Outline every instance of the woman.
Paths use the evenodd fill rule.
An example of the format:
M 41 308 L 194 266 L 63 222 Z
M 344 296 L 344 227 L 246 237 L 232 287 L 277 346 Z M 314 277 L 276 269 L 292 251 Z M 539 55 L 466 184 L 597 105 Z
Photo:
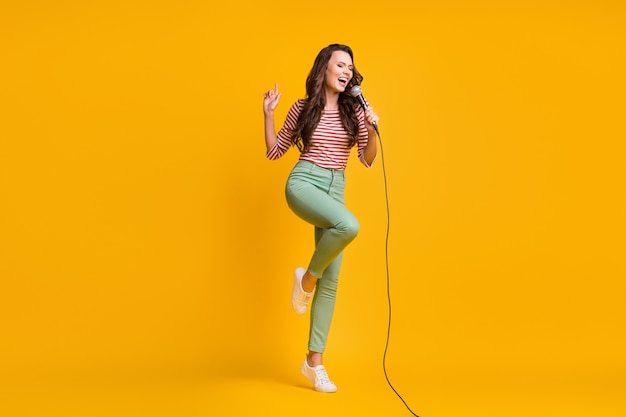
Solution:
M 264 94 L 264 104 L 265 138 L 268 158 L 274 160 L 280 157 L 294 144 L 300 151 L 299 160 L 289 175 L 286 186 L 286 197 L 288 205 L 295 214 L 315 227 L 315 249 L 307 268 L 297 268 L 294 274 L 294 285 L 292 295 L 292 305 L 297 314 L 304 314 L 312 296 L 308 353 L 300 371 L 314 384 L 315 390 L 322 392 L 335 392 L 338 388 L 329 379 L 323 363 L 323 356 L 334 309 L 339 271 L 344 248 L 356 237 L 359 227 L 357 219 L 344 206 L 345 169 L 351 149 L 356 145 L 359 159 L 366 167 L 371 167 L 377 155 L 376 134 L 375 127 L 378 123 L 378 117 L 371 107 L 363 110 L 356 99 L 349 94 L 351 87 L 360 84 L 363 78 L 354 65 L 352 49 L 346 45 L 332 44 L 320 51 L 306 80 L 306 99 L 297 100 L 290 109 L 283 126 L 277 134 L 275 129 L 274 112 L 280 98 L 278 86 Z

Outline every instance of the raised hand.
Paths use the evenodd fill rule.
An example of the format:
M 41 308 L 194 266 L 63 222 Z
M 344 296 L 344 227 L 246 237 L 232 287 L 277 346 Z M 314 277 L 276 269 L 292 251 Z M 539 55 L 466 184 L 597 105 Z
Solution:
M 264 93 L 264 98 L 263 109 L 265 114 L 272 113 L 277 106 L 280 98 L 280 94 L 278 90 L 278 83 L 276 83 L 274 90 L 270 90 Z

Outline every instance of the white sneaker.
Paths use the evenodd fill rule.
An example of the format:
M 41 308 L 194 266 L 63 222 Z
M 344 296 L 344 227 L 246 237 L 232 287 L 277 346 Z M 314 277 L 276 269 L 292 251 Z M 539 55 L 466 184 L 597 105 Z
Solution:
M 292 304 L 293 308 L 297 314 L 301 315 L 305 313 L 307 309 L 308 303 L 313 293 L 304 291 L 302 287 L 302 278 L 306 271 L 305 268 L 300 267 L 295 270 L 294 277 L 294 281 L 292 293 Z
M 310 380 L 314 385 L 315 390 L 319 392 L 329 393 L 333 393 L 337 391 L 336 385 L 331 381 L 330 381 L 324 366 L 320 365 L 313 367 L 309 366 L 306 357 L 301 369 L 302 374 Z

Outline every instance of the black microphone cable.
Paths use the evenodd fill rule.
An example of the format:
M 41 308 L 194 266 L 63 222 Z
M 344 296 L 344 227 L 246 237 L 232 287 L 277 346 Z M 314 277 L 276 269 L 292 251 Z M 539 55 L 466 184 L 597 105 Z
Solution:
M 420 417 L 409 407 L 407 403 L 393 386 L 388 376 L 386 366 L 386 360 L 390 337 L 391 327 L 392 308 L 390 292 L 389 256 L 389 243 L 390 221 L 390 215 L 388 191 L 386 170 L 385 165 L 384 153 L 382 141 L 377 125 L 374 126 L 377 133 L 380 146 L 384 184 L 386 206 L 387 222 L 385 245 L 386 278 L 387 295 L 388 303 L 388 319 L 387 334 L 382 363 L 384 373 L 387 383 L 393 391 L 400 399 L 411 414 L 416 417 Z
M 387 335 L 383 357 L 382 364 L 385 377 L 388 384 L 393 391 L 400 399 L 411 414 L 416 417 L 419 417 L 410 407 L 394 387 L 389 378 L 386 367 L 386 360 L 390 337 L 392 310 L 390 291 L 389 256 L 389 249 L 390 215 L 387 179 L 382 139 L 377 124 L 373 124 L 377 135 L 380 146 L 384 183 L 385 197 L 386 205 L 387 223 L 385 243 L 386 280 L 388 305 L 388 318 Z M 351 87 L 350 93 L 359 103 L 364 110 L 368 109 L 368 105 L 362 94 L 362 90 L 358 84 Z

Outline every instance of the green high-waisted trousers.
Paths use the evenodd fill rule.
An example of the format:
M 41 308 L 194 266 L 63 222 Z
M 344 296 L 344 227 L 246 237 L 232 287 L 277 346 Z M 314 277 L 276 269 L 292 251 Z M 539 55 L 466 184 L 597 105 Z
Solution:
M 311 302 L 310 318 L 309 351 L 324 353 L 334 309 L 340 268 L 344 248 L 355 238 L 359 230 L 359 223 L 353 214 L 344 207 L 345 171 L 327 169 L 306 161 L 299 161 L 291 171 L 286 184 L 286 199 L 291 210 L 298 216 L 315 227 L 315 249 L 308 266 L 308 272 L 318 279 L 314 296 Z

